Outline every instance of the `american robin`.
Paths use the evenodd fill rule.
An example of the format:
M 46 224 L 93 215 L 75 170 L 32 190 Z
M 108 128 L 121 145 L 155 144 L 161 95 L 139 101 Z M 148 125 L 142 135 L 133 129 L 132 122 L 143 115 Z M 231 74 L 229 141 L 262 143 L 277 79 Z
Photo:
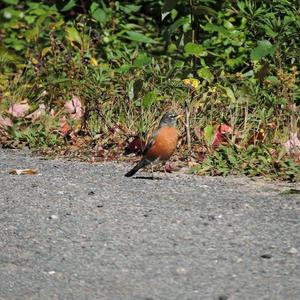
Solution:
M 125 174 L 126 177 L 130 177 L 134 175 L 138 170 L 150 164 L 152 168 L 152 177 L 153 175 L 153 164 L 167 161 L 176 149 L 178 138 L 178 133 L 176 127 L 176 121 L 180 116 L 172 112 L 168 112 L 163 115 L 160 121 L 158 128 L 153 132 L 143 152 L 143 157 L 132 170 Z

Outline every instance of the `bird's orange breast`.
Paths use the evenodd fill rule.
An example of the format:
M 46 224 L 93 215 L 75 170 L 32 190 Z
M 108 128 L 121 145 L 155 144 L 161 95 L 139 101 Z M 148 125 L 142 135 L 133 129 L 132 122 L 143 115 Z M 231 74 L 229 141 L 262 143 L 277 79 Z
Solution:
M 177 145 L 178 139 L 178 133 L 175 127 L 162 127 L 159 131 L 155 138 L 155 141 L 146 154 L 146 157 L 151 160 L 155 160 L 158 159 L 164 161 L 168 160 L 175 150 Z

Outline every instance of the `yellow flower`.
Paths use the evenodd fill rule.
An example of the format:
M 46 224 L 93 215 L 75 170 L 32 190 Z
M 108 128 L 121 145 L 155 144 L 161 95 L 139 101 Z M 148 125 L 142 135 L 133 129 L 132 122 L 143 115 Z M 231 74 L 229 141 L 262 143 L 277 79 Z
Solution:
M 98 64 L 97 60 L 93 57 L 91 57 L 90 60 L 90 64 L 94 66 L 98 66 Z
M 200 81 L 198 79 L 192 78 L 186 78 L 188 79 L 184 79 L 183 82 L 188 88 L 195 90 L 199 90 L 200 86 Z

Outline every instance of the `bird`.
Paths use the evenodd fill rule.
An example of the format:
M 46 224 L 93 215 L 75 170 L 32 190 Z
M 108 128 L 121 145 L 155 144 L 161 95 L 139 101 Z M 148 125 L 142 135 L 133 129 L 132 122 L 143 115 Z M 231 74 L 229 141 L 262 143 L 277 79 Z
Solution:
M 166 162 L 171 156 L 174 152 L 176 148 L 178 140 L 178 132 L 176 128 L 176 120 L 182 116 L 172 112 L 166 112 L 162 117 L 159 124 L 158 128 L 153 132 L 149 140 L 144 149 L 142 158 L 130 171 L 125 174 L 126 177 L 130 177 L 134 175 L 137 171 L 146 166 L 151 164 L 152 172 L 152 179 L 153 177 L 153 164 Z

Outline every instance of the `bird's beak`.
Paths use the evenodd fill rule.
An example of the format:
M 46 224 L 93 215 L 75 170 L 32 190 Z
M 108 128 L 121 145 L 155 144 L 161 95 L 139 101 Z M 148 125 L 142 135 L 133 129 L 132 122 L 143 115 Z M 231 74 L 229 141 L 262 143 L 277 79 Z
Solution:
M 177 115 L 176 118 L 176 120 L 184 117 L 184 115 Z

